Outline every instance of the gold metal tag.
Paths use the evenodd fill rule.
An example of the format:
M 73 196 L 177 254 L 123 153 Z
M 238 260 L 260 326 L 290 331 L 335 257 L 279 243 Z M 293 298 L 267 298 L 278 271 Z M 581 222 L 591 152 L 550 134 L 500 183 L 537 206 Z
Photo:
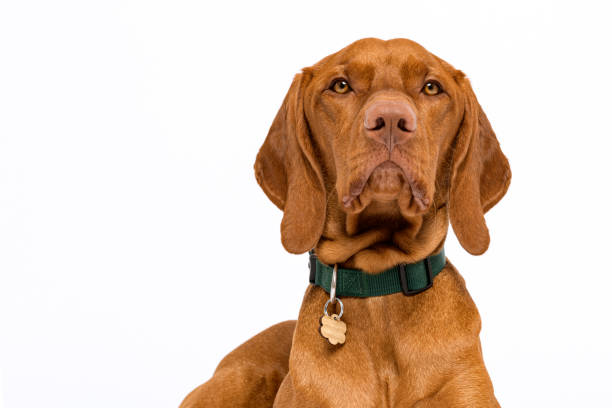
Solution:
M 344 344 L 346 337 L 346 323 L 342 322 L 337 314 L 333 314 L 329 316 L 325 314 L 320 318 L 320 326 L 319 331 L 322 336 L 327 339 L 330 344 L 335 345 L 340 344 Z

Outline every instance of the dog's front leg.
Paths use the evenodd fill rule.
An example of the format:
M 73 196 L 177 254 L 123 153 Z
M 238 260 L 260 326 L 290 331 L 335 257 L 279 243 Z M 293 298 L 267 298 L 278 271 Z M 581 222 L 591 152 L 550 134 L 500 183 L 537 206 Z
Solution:
M 222 360 L 211 379 L 191 392 L 183 401 L 180 408 L 271 408 L 277 391 L 288 371 L 288 362 L 295 325 L 295 321 L 288 321 L 271 327 L 246 342 L 233 351 Z

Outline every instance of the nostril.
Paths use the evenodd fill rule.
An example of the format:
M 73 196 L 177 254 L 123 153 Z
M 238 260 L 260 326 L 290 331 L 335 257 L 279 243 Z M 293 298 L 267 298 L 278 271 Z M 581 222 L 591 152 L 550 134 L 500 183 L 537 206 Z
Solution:
M 413 130 L 406 127 L 406 120 L 402 118 L 398 120 L 398 128 L 403 131 L 406 132 L 410 132 Z
M 368 130 L 377 130 L 381 129 L 385 126 L 385 122 L 383 118 L 381 117 L 379 117 L 376 119 L 375 126 L 372 128 Z

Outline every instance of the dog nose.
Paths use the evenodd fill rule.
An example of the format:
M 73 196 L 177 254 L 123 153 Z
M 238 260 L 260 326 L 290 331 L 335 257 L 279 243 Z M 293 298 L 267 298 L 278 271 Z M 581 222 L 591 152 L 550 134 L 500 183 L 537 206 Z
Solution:
M 401 144 L 407 141 L 411 134 L 416 131 L 416 116 L 413 109 L 407 102 L 396 100 L 381 100 L 375 102 L 366 110 L 364 124 L 367 136 L 378 142 L 383 144 L 391 151 L 395 145 Z

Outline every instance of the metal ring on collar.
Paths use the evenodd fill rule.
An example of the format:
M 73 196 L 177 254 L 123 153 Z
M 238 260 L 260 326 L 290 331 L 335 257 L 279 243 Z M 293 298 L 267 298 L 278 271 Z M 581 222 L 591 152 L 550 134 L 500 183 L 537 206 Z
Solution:
M 336 263 L 334 266 L 330 290 L 330 301 L 331 303 L 335 303 L 336 299 L 336 295 L 337 277 L 337 271 L 338 267 Z
M 338 298 L 336 299 L 340 305 L 341 308 L 337 318 L 339 320 L 342 316 L 344 311 L 344 307 L 342 301 Z M 327 309 L 328 309 L 328 306 L 331 302 L 332 304 L 331 299 L 330 299 L 326 301 L 324 308 L 324 314 L 327 316 L 329 316 Z

